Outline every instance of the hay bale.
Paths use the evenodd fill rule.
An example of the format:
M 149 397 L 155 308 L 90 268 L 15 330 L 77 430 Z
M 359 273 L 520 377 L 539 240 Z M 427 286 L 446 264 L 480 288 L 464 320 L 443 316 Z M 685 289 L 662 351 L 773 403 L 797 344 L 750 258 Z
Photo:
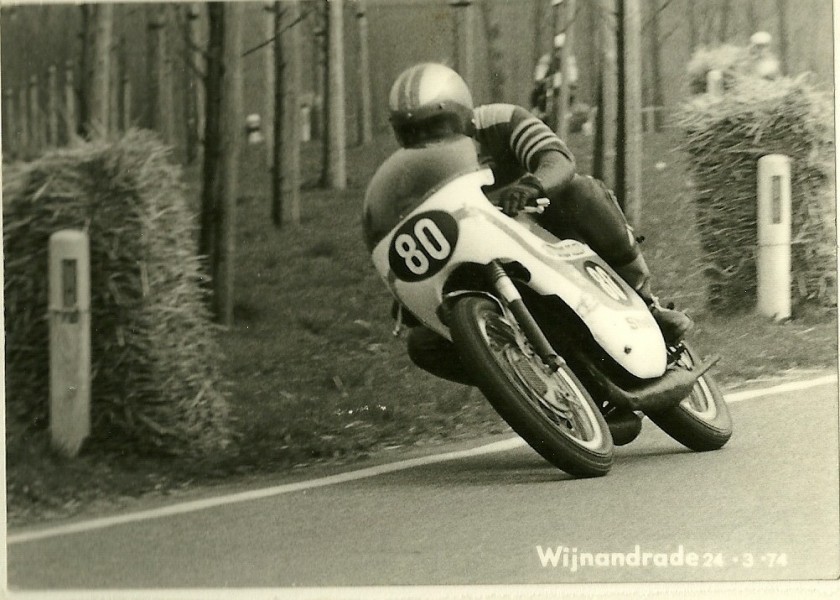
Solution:
M 730 90 L 719 99 L 704 95 L 696 96 L 680 109 L 677 120 L 684 134 L 683 146 L 690 156 L 693 195 L 710 284 L 708 299 L 711 307 L 727 310 L 752 307 L 756 298 L 756 187 L 757 161 L 763 155 L 775 153 L 787 154 L 792 160 L 792 233 L 794 242 L 792 260 L 794 300 L 832 302 L 835 257 L 833 162 L 833 114 L 830 96 L 812 85 L 807 76 L 769 81 L 751 76 L 734 77 Z
M 748 72 L 751 65 L 749 49 L 745 47 L 728 44 L 724 44 L 714 47 L 700 47 L 692 55 L 686 67 L 690 92 L 694 94 L 701 94 L 707 92 L 707 78 L 709 71 L 716 69 L 720 71 L 722 75 L 723 89 L 730 89 L 734 84 L 735 79 Z
M 51 152 L 34 162 L 3 169 L 6 326 L 7 422 L 10 443 L 21 442 L 33 428 L 44 428 L 48 420 L 48 383 L 47 259 L 49 235 L 62 228 L 86 229 L 90 238 L 91 269 L 92 375 L 92 443 L 127 450 L 198 454 L 225 446 L 230 438 L 227 408 L 220 368 L 221 355 L 201 286 L 202 271 L 194 240 L 194 217 L 187 208 L 179 168 L 169 163 L 168 150 L 149 133 L 132 131 L 120 140 L 95 142 Z

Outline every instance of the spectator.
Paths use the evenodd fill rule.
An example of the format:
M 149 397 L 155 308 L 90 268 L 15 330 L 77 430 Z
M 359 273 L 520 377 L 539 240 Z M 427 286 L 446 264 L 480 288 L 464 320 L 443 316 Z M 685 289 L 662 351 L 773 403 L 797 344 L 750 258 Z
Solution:
M 756 76 L 767 79 L 775 79 L 781 76 L 780 62 L 773 53 L 770 47 L 772 41 L 772 37 L 768 32 L 760 31 L 753 34 L 750 39 L 749 54 L 752 71 Z
M 561 33 L 554 37 L 553 45 L 554 51 L 541 56 L 534 70 L 534 87 L 531 94 L 531 112 L 542 119 L 546 120 L 549 104 L 549 96 L 558 98 L 560 86 L 563 84 L 562 57 L 565 41 L 565 34 Z M 578 80 L 578 71 L 575 58 L 572 53 L 569 57 L 569 78 L 570 92 L 569 99 L 571 107 L 574 103 Z

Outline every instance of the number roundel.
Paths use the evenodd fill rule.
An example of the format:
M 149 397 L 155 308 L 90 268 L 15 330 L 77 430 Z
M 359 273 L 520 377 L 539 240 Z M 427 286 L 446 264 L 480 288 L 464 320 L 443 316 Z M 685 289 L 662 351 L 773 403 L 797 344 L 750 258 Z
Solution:
M 422 280 L 434 276 L 445 266 L 454 251 L 458 237 L 458 224 L 451 215 L 442 211 L 430 211 L 415 215 L 398 228 L 391 242 L 389 253 L 389 261 L 391 269 L 399 279 L 410 282 Z
M 629 299 L 619 283 L 600 265 L 591 261 L 584 262 L 584 269 L 586 273 L 594 282 L 598 284 L 605 294 L 617 301 L 623 303 L 629 303 Z

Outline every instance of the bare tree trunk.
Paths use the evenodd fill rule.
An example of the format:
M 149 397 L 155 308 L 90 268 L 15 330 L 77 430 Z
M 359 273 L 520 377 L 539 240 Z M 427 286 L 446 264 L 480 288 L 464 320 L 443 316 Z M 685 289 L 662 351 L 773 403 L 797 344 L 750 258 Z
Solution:
M 242 93 L 243 89 L 241 48 L 242 30 L 242 3 L 230 2 L 224 5 L 225 25 L 224 62 L 222 96 L 222 115 L 221 124 L 223 156 L 221 161 L 222 169 L 222 191 L 215 236 L 217 245 L 214 266 L 214 312 L 219 322 L 230 327 L 234 319 L 234 298 L 236 202 L 238 194 L 238 174 L 240 151 L 242 143 Z
M 174 132 L 174 107 L 171 71 L 171 64 L 166 23 L 169 5 L 165 4 L 156 4 L 148 6 L 148 57 L 150 96 L 150 126 L 157 131 L 166 143 L 173 143 L 175 139 Z
M 80 6 L 81 12 L 80 50 L 79 89 L 75 93 L 78 98 L 78 117 L 76 133 L 84 136 L 88 135 L 86 129 L 90 113 L 90 93 L 93 65 L 93 43 L 95 32 L 95 12 L 96 6 L 92 4 L 84 4 Z
M 33 154 L 39 153 L 43 148 L 43 133 L 42 118 L 39 89 L 39 80 L 37 74 L 30 75 L 29 88 L 29 110 L 30 116 L 29 120 L 30 130 L 30 141 Z
M 536 3 L 534 11 L 534 38 L 532 64 L 536 65 L 543 54 L 543 24 L 545 20 L 545 11 L 544 0 L 536 0 Z
M 556 71 L 559 67 L 562 71 L 562 65 L 556 65 L 554 39 L 564 30 L 563 4 L 563 0 L 552 0 L 552 40 L 550 53 L 549 66 L 547 73 L 546 106 L 546 116 L 548 120 L 548 124 L 555 132 L 559 130 L 561 119 L 562 121 L 563 109 L 560 104 L 560 90 L 555 86 Z M 566 54 L 564 46 L 563 54 Z
M 749 28 L 751 33 L 755 32 L 758 28 L 758 18 L 755 4 L 755 0 L 747 0 L 747 4 L 746 8 L 747 12 L 747 20 Z
M 326 162 L 327 176 L 327 181 L 330 188 L 338 190 L 344 190 L 347 184 L 346 167 L 346 139 L 345 106 L 343 11 L 343 0 L 330 0 L 328 17 L 329 41 L 328 77 L 329 85 L 328 135 L 327 139 L 328 157 Z
M 650 23 L 651 27 L 649 48 L 650 52 L 651 88 L 651 102 L 654 108 L 653 119 L 653 127 L 654 131 L 659 132 L 662 128 L 663 117 L 661 110 L 664 106 L 664 94 L 662 81 L 661 64 L 661 51 L 660 4 L 661 0 L 653 0 L 653 10 Z
M 561 6 L 565 5 L 565 16 L 564 21 L 565 41 L 561 59 L 561 65 L 562 81 L 557 101 L 555 105 L 555 115 L 556 131 L 561 139 L 567 139 L 570 116 L 570 101 L 571 93 L 570 68 L 574 51 L 574 23 L 576 12 L 576 0 L 566 0 Z
M 502 102 L 505 96 L 505 85 L 506 79 L 504 70 L 503 53 L 499 46 L 500 38 L 500 26 L 495 22 L 490 3 L 480 1 L 479 6 L 484 34 L 487 46 L 487 54 L 488 70 L 490 77 L 490 98 L 492 102 Z
M 18 157 L 17 147 L 19 144 L 17 140 L 16 135 L 19 125 L 16 116 L 14 104 L 14 93 L 11 88 L 7 88 L 3 93 L 3 100 L 2 107 L 3 113 L 2 128 L 3 134 L 2 138 L 3 144 L 3 149 L 5 156 L 14 159 Z
M 284 12 L 279 1 L 274 1 L 273 6 L 273 14 L 274 18 L 272 34 L 274 38 L 271 82 L 273 82 L 272 127 L 273 153 L 271 173 L 272 184 L 271 188 L 272 194 L 272 221 L 276 227 L 281 227 L 283 220 L 283 181 L 286 174 L 283 168 L 284 142 L 285 108 L 284 104 L 285 90 L 285 80 L 284 45 L 281 38 Z
M 714 42 L 716 34 L 715 23 L 717 19 L 717 12 L 715 4 L 709 0 L 705 0 L 697 5 L 701 8 L 701 41 L 704 45 L 708 45 Z
M 132 86 L 130 77 L 127 72 L 123 72 L 121 87 L 122 93 L 121 107 L 122 113 L 122 128 L 127 131 L 129 129 L 133 126 L 132 109 Z
M 359 71 L 358 124 L 358 145 L 364 145 L 370 143 L 373 137 L 372 126 L 372 107 L 370 83 L 370 63 L 368 25 L 365 0 L 356 0 L 356 15 L 358 27 L 359 45 Z
M 121 65 L 120 60 L 120 48 L 121 44 L 116 40 L 112 40 L 112 44 L 109 50 L 110 54 L 110 64 L 111 70 L 110 74 L 109 107 L 109 131 L 114 132 L 119 132 L 121 128 L 119 104 L 120 102 Z
M 175 108 L 172 69 L 172 56 L 168 23 L 170 14 L 176 5 L 163 4 L 160 9 L 159 17 L 161 26 L 158 30 L 160 47 L 159 59 L 158 84 L 159 96 L 158 113 L 159 131 L 166 142 L 173 145 L 176 141 L 175 128 Z
M 789 62 L 788 28 L 787 24 L 788 16 L 788 4 L 786 0 L 776 0 L 776 13 L 778 17 L 778 39 L 779 57 L 782 74 L 788 73 L 790 67 Z
M 722 44 L 728 40 L 731 9 L 731 0 L 722 0 L 720 12 L 719 31 L 719 40 Z
M 627 0 L 616 0 L 617 9 L 616 13 L 617 79 L 616 135 L 615 142 L 615 182 L 614 187 L 618 201 L 622 208 L 626 213 L 625 196 L 625 188 L 626 174 L 625 161 L 626 155 L 624 151 L 626 144 L 626 71 L 625 38 L 626 25 L 625 16 Z
M 65 131 L 66 141 L 69 145 L 78 134 L 78 127 L 76 105 L 76 91 L 74 82 L 73 61 L 67 60 L 65 67 L 64 101 L 65 107 Z
M 185 46 L 184 51 L 185 61 L 188 66 L 185 70 L 186 76 L 184 95 L 184 115 L 186 126 L 186 158 L 189 165 L 198 158 L 202 126 L 200 115 L 201 105 L 201 96 L 203 89 L 203 83 L 193 69 L 202 69 L 201 53 L 198 49 L 197 29 L 199 14 L 198 4 L 193 3 L 184 6 L 184 34 Z
M 200 225 L 199 254 L 208 257 L 210 261 L 208 265 L 211 276 L 213 269 L 213 257 L 215 246 L 215 225 L 221 193 L 221 173 L 222 139 L 221 126 L 222 106 L 223 62 L 225 39 L 225 22 L 224 5 L 220 2 L 209 2 L 207 8 L 209 31 L 207 48 L 205 114 L 203 170 Z
M 122 36 L 119 48 L 118 58 L 119 66 L 117 77 L 114 81 L 114 85 L 117 93 L 116 108 L 118 112 L 116 120 L 117 128 L 123 131 L 127 131 L 132 126 L 131 109 L 131 86 L 126 39 Z
M 686 0 L 688 5 L 688 17 L 689 39 L 689 45 L 690 55 L 694 53 L 698 46 L 699 37 L 698 28 L 696 9 L 694 0 Z
M 642 151 L 641 104 L 641 12 L 640 0 L 623 0 L 624 7 L 622 16 L 623 28 L 623 84 L 624 94 L 622 107 L 624 131 L 622 152 L 624 172 L 622 180 L 621 196 L 625 214 L 631 226 L 637 227 L 641 220 L 641 206 L 642 172 L 641 165 Z
M 328 35 L 326 21 L 326 2 L 322 2 L 319 8 L 315 10 L 315 24 L 312 36 L 312 48 L 313 54 L 312 59 L 314 66 L 313 93 L 311 112 L 311 138 L 325 140 L 326 136 L 324 131 L 326 118 L 327 70 L 326 63 L 328 58 L 326 49 Z
M 278 54 L 277 50 L 280 43 L 280 29 L 278 22 L 282 17 L 283 9 L 280 2 L 275 1 L 267 3 L 264 7 L 264 36 L 266 40 L 274 38 L 274 42 L 266 47 L 262 53 L 264 59 L 263 63 L 264 71 L 263 79 L 264 91 L 264 102 L 262 120 L 262 129 L 264 133 L 266 157 L 267 164 L 273 165 L 273 154 L 275 146 L 275 120 L 277 111 L 276 104 L 276 75 Z
M 283 220 L 289 220 L 294 225 L 299 225 L 301 216 L 300 203 L 301 171 L 300 147 L 301 133 L 300 108 L 300 96 L 302 73 L 302 56 L 301 25 L 298 21 L 301 13 L 300 0 L 288 0 L 288 6 L 290 22 L 295 23 L 285 35 L 286 74 L 285 121 L 283 130 L 284 148 L 282 165 L 284 186 L 283 195 L 287 209 Z
M 90 112 L 88 124 L 88 132 L 103 135 L 108 135 L 110 121 L 109 112 L 110 108 L 111 68 L 111 54 L 113 23 L 113 4 L 101 4 L 96 6 L 95 14 L 94 65 L 90 96 Z
M 159 31 L 163 26 L 159 18 L 157 5 L 150 4 L 145 7 L 147 31 L 146 36 L 146 70 L 147 92 L 145 127 L 153 130 L 157 128 L 161 92 L 159 88 L 160 82 L 159 72 L 160 68 L 160 58 Z
M 599 41 L 601 51 L 599 85 L 598 128 L 594 166 L 594 175 L 605 182 L 610 189 L 616 187 L 616 158 L 618 103 L 617 38 L 616 0 L 599 0 Z
M 58 124 L 59 118 L 59 97 L 57 78 L 57 71 L 55 65 L 50 65 L 48 69 L 48 76 L 47 121 L 48 125 L 47 130 L 47 134 L 48 146 L 55 147 L 59 145 L 59 128 Z
M 20 133 L 19 146 L 19 156 L 24 159 L 28 158 L 31 152 L 28 101 L 28 97 L 29 91 L 27 82 L 25 80 L 18 91 L 18 97 L 19 129 Z
M 321 28 L 322 36 L 316 39 L 321 41 L 321 53 L 323 69 L 320 74 L 321 100 L 319 119 L 320 138 L 322 143 L 322 167 L 320 181 L 321 187 L 330 187 L 330 181 L 330 126 L 329 117 L 331 102 L 330 97 L 331 93 L 330 84 L 330 63 L 332 59 L 329 51 L 330 45 L 329 0 L 323 0 L 321 9 L 323 27 Z
M 449 4 L 454 8 L 455 32 L 456 71 L 461 75 L 472 91 L 475 87 L 474 70 L 474 50 L 475 46 L 474 37 L 475 33 L 474 22 L 474 11 L 473 0 L 449 0 Z

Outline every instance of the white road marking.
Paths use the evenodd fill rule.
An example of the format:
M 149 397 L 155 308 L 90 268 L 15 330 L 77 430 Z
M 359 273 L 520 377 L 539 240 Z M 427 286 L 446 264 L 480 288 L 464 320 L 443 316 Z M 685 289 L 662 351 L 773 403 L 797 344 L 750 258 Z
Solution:
M 803 390 L 815 387 L 826 385 L 837 382 L 837 375 L 828 375 L 808 380 L 790 382 L 770 387 L 725 394 L 726 403 L 733 403 L 757 398 L 766 396 Z
M 505 451 L 525 444 L 520 438 L 512 438 L 470 449 L 414 458 L 338 474 L 316 479 L 298 482 L 175 504 L 159 508 L 95 519 L 48 528 L 8 534 L 7 544 L 21 543 L 51 537 L 105 528 L 111 526 L 197 511 L 220 506 L 255 500 L 288 493 L 348 482 L 421 466 Z
M 113 526 L 203 510 L 215 507 L 233 504 L 373 477 L 384 474 L 422 466 L 510 450 L 526 445 L 522 438 L 516 437 L 466 450 L 450 452 L 394 462 L 320 478 L 175 504 L 163 507 L 34 530 L 11 533 L 6 537 L 8 545 L 106 528 Z M 770 387 L 738 392 L 725 395 L 726 402 L 732 403 L 821 386 L 837 382 L 837 375 L 829 375 L 813 379 L 786 383 Z

